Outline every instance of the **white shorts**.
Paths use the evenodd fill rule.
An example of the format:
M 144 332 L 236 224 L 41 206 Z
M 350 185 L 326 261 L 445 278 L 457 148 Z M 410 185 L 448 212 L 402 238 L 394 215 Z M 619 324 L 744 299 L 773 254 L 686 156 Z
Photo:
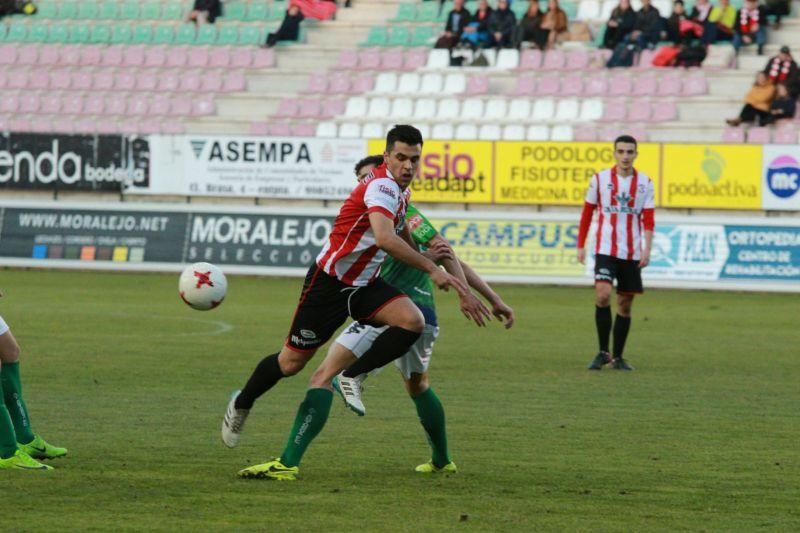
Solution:
M 422 374 L 427 371 L 432 353 L 434 344 L 439 332 L 439 327 L 426 324 L 422 333 L 419 338 L 411 347 L 407 353 L 395 360 L 395 365 L 406 379 L 410 379 L 412 373 Z M 374 341 L 388 326 L 378 328 L 352 321 L 336 339 L 335 342 L 350 350 L 359 359 L 372 345 Z
M 2 335 L 8 332 L 10 328 L 9 327 L 2 317 L 1 315 L 0 317 L 0 335 Z

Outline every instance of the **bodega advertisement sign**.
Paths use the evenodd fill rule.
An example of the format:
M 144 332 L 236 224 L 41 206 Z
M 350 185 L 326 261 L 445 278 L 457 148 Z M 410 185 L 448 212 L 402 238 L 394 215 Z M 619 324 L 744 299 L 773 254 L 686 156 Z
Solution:
M 133 189 L 149 187 L 149 172 L 150 156 L 149 143 L 145 138 L 114 135 L 67 135 L 6 133 L 0 135 L 0 188 L 66 190 L 120 191 L 123 186 Z
M 221 136 L 192 136 L 154 136 L 153 185 L 151 189 L 130 192 L 208 196 L 290 198 L 313 199 L 345 199 L 355 186 L 354 164 L 366 156 L 366 141 L 357 139 L 336 139 Z
M 800 210 L 800 147 L 793 145 L 764 145 L 762 149 L 762 208 L 766 210 L 790 210 L 795 211 Z

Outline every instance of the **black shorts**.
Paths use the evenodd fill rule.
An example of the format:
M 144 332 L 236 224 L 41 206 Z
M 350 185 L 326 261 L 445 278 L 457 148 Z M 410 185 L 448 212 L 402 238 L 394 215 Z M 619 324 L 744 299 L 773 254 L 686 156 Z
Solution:
M 595 259 L 595 283 L 608 283 L 613 285 L 615 278 L 617 282 L 617 292 L 625 294 L 640 294 L 644 292 L 639 261 L 633 260 L 625 260 L 610 256 L 598 254 Z
M 316 265 L 312 265 L 306 277 L 300 299 L 285 345 L 297 351 L 309 351 L 316 350 L 328 341 L 349 316 L 358 321 L 369 323 L 370 319 L 383 307 L 395 299 L 408 296 L 380 278 L 376 278 L 371 284 L 361 287 L 353 287 L 342 282 L 335 277 L 329 275 Z

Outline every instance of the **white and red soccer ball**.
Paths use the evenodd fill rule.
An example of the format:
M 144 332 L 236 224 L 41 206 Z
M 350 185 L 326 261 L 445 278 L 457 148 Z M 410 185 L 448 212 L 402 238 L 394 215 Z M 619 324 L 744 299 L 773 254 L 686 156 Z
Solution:
M 179 280 L 179 293 L 182 300 L 191 307 L 198 310 L 209 310 L 215 308 L 224 300 L 227 290 L 227 281 L 223 271 L 211 263 L 200 262 L 188 266 L 182 273 Z

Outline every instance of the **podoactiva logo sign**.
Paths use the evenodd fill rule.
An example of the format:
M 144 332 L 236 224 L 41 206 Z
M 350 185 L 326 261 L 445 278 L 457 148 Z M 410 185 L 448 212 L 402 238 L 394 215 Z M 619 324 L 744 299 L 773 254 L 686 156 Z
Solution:
M 130 138 L 117 135 L 58 135 L 9 133 L 0 136 L 0 187 L 6 188 L 88 190 L 118 191 L 122 188 L 140 188 L 149 186 L 149 173 L 150 153 L 148 141 L 143 138 Z

